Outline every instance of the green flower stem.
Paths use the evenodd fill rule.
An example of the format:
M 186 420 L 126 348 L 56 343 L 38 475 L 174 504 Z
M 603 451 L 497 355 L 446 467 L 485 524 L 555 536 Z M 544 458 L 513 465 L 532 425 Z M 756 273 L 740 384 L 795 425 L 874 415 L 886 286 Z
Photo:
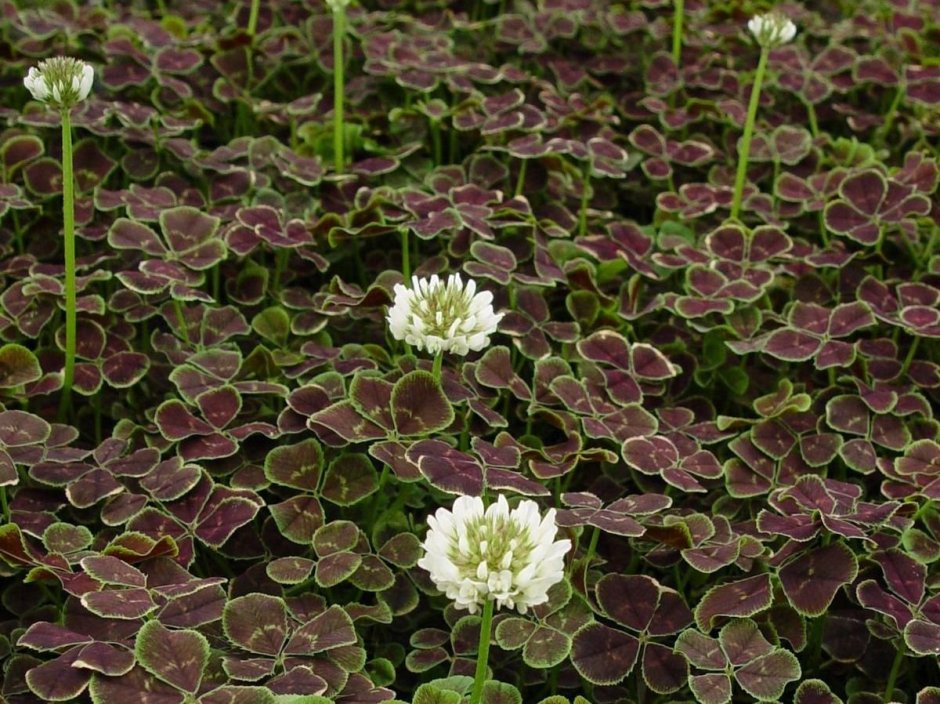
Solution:
M 733 200 L 731 208 L 731 219 L 737 219 L 740 212 L 744 186 L 746 178 L 750 148 L 757 110 L 759 104 L 761 87 L 768 62 L 769 48 L 762 46 L 760 56 L 751 92 L 747 115 L 739 153 Z
M 101 400 L 99 395 L 95 395 L 92 402 L 94 414 L 94 425 L 96 445 L 100 445 L 103 439 L 103 434 Z
M 884 697 L 885 701 L 891 701 L 893 693 L 902 662 L 905 658 L 906 650 L 903 641 L 899 646 L 892 664 L 885 687 L 885 693 Z
M 522 195 L 524 188 L 526 176 L 528 159 L 523 159 L 519 168 L 515 189 L 514 194 L 516 196 Z
M 275 254 L 275 269 L 273 285 L 276 290 L 280 290 L 283 288 L 282 283 L 283 275 L 287 265 L 289 252 L 286 248 L 279 248 Z
M 810 660 L 816 668 L 821 667 L 823 637 L 825 614 L 813 619 L 810 634 L 808 651 L 810 654 Z
M 597 545 L 599 541 L 600 533 L 599 529 L 595 525 L 592 529 L 591 536 L 586 555 L 584 559 L 586 564 L 585 569 L 587 571 L 596 554 Z
M 433 151 L 434 165 L 439 167 L 442 163 L 443 155 L 440 121 L 431 118 L 430 123 L 430 130 L 432 139 Z
M 892 101 L 886 113 L 885 118 L 881 126 L 876 133 L 878 142 L 883 143 L 892 129 L 894 121 L 896 117 L 898 109 L 906 93 L 905 85 L 899 84 L 896 90 Z
M 469 412 L 464 416 L 464 420 L 459 440 L 458 449 L 464 452 L 468 451 L 470 446 L 469 432 L 470 430 L 470 415 Z
M 480 635 L 473 689 L 471 695 L 470 704 L 479 704 L 482 698 L 483 685 L 486 679 L 488 667 L 488 658 L 495 600 L 487 599 L 484 605 L 480 630 Z
M 914 336 L 913 342 L 910 346 L 907 354 L 904 360 L 900 376 L 903 376 L 907 374 L 916 354 L 921 338 L 918 336 Z
M 819 138 L 819 129 L 818 120 L 814 104 L 808 100 L 803 100 L 806 109 L 808 122 L 809 124 L 811 133 L 814 139 Z
M 917 521 L 927 514 L 931 513 L 934 507 L 934 502 L 931 500 L 927 500 L 917 511 L 912 518 L 913 521 Z
M 61 112 L 62 148 L 64 245 L 65 271 L 65 294 L 66 300 L 65 323 L 66 330 L 64 379 L 58 414 L 60 420 L 64 419 L 71 406 L 71 394 L 74 378 L 76 347 L 77 315 L 76 261 L 75 246 L 73 157 L 70 116 L 68 109 Z
M 401 231 L 402 272 L 403 278 L 406 283 L 410 280 L 411 276 L 410 255 L 409 246 L 410 234 L 407 228 L 402 228 Z
M 173 298 L 173 305 L 175 313 L 180 330 L 181 336 L 188 346 L 192 344 L 188 333 L 188 327 L 186 319 L 184 315 L 180 300 Z
M 433 361 L 432 373 L 435 379 L 439 383 L 441 383 L 442 371 L 443 351 L 438 352 Z
M 580 236 L 586 236 L 587 232 L 587 210 L 589 202 L 590 186 L 590 163 L 585 161 L 585 166 L 583 174 L 581 199 L 579 213 L 579 226 L 578 231 Z
M 260 0 L 252 0 L 249 19 L 248 23 L 247 32 L 250 37 L 254 37 L 256 33 L 260 6 Z
M 675 0 L 675 4 L 673 22 L 672 49 L 672 57 L 677 69 L 680 65 L 681 57 L 683 34 L 684 12 L 684 0 Z
M 345 7 L 338 5 L 333 8 L 333 47 L 334 69 L 334 108 L 333 112 L 334 134 L 334 168 L 337 173 L 342 172 L 344 168 L 344 143 L 345 139 L 344 128 L 344 63 L 343 48 L 346 22 Z
M 923 249 L 921 256 L 921 263 L 928 264 L 935 252 L 937 239 L 940 234 L 940 227 L 934 226 L 931 231 L 930 237 Z
M 216 303 L 221 303 L 221 280 L 220 265 L 216 264 L 211 271 L 211 282 L 213 294 L 213 297 Z
M 7 497 L 6 486 L 0 486 L 0 508 L 2 511 L 3 518 L 5 523 L 10 523 L 11 519 L 11 516 Z
M 449 129 L 448 154 L 449 163 L 455 163 L 457 160 L 459 147 L 456 129 Z

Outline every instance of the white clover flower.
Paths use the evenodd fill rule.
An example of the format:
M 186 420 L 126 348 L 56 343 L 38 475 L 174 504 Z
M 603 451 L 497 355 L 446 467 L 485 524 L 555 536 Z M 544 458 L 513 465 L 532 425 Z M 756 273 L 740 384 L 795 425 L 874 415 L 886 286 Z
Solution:
M 555 509 L 551 509 L 542 517 L 535 501 L 523 500 L 511 511 L 504 495 L 499 495 L 497 501 L 485 509 L 481 497 L 460 496 L 455 502 L 452 511 L 442 508 L 428 518 L 429 530 L 423 545 L 426 554 L 416 563 L 428 572 L 436 586 L 455 602 L 455 607 L 475 613 L 486 600 L 495 600 L 495 607 L 515 608 L 524 615 L 529 608 L 547 602 L 547 590 L 564 578 L 564 556 L 572 547 L 568 539 L 556 541 Z
M 42 61 L 37 67 L 31 67 L 23 83 L 36 100 L 47 103 L 59 109 L 67 109 L 86 99 L 90 92 L 94 78 L 94 70 L 88 63 L 69 57 L 56 57 Z
M 449 352 L 465 356 L 470 350 L 479 351 L 489 344 L 489 335 L 494 334 L 503 315 L 494 313 L 491 292 L 476 292 L 476 283 L 470 279 L 464 287 L 459 274 L 452 274 L 445 283 L 436 275 L 423 279 L 413 277 L 411 290 L 400 283 L 395 286 L 395 300 L 387 315 L 390 331 L 395 339 L 404 341 L 420 350 L 426 349 L 428 353 Z
M 747 24 L 748 28 L 762 47 L 773 48 L 781 46 L 793 40 L 797 31 L 796 25 L 788 18 L 779 12 L 774 11 L 769 13 L 752 17 Z
M 344 9 L 350 4 L 351 0 L 326 0 L 326 4 L 330 7 L 331 11 L 335 12 L 340 9 Z

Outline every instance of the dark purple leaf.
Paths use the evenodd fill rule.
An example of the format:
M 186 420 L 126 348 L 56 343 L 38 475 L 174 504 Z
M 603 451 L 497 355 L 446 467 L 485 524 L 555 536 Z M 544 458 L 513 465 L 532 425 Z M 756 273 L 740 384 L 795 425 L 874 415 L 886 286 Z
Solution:
M 0 411 L 0 443 L 8 448 L 29 445 L 43 442 L 50 436 L 52 429 L 48 422 L 37 416 L 24 411 L 14 410 Z
M 348 614 L 341 607 L 334 605 L 305 624 L 295 632 L 284 649 L 284 653 L 288 655 L 302 655 L 307 656 L 344 646 L 355 644 L 357 640 L 354 625 Z
M 481 494 L 483 487 L 484 469 L 475 458 L 468 454 L 461 452 L 438 440 L 425 440 L 414 444 L 407 452 L 408 459 L 419 466 L 422 475 L 436 488 L 452 494 L 477 496 Z
M 369 496 L 379 488 L 378 474 L 368 456 L 361 453 L 346 453 L 334 459 L 325 473 L 320 493 L 323 498 L 337 505 L 344 506 L 350 506 Z
M 798 660 L 791 652 L 784 650 L 776 650 L 775 652 L 759 657 L 735 672 L 735 679 L 747 693 L 763 701 L 780 699 L 788 683 L 800 678 L 802 671 Z
M 763 574 L 720 585 L 712 588 L 704 595 L 695 610 L 695 620 L 699 628 L 704 631 L 712 628 L 716 619 L 723 616 L 734 617 L 743 617 L 758 614 L 771 606 L 773 600 L 769 575 Z
M 617 684 L 630 674 L 637 660 L 640 644 L 634 636 L 598 623 L 591 623 L 576 633 L 573 640 L 571 652 L 571 661 L 578 673 L 588 681 L 600 685 Z
M 277 656 L 286 641 L 288 634 L 288 614 L 283 599 L 263 594 L 250 594 L 232 599 L 225 604 L 222 616 L 222 623 L 226 637 L 236 645 L 250 652 L 262 655 Z
M 754 621 L 750 619 L 739 619 L 730 622 L 723 627 L 719 634 L 719 644 L 730 664 L 734 666 L 739 666 L 749 662 L 756 658 L 761 657 L 773 652 L 774 648 L 765 638 Z
M 323 452 L 319 443 L 315 439 L 309 438 L 296 444 L 277 447 L 271 450 L 265 458 L 264 469 L 265 475 L 269 481 L 303 491 L 313 492 L 317 489 L 323 464 Z
M 177 400 L 164 401 L 158 408 L 155 415 L 155 421 L 161 433 L 167 440 L 179 440 L 198 435 L 207 435 L 213 432 L 212 426 L 196 417 L 187 409 L 183 403 Z
M 131 619 L 137 619 L 153 611 L 157 607 L 147 589 L 137 588 L 127 589 L 107 589 L 103 591 L 93 591 L 82 595 L 81 600 L 83 606 L 93 613 L 104 618 Z
M 129 649 L 101 642 L 96 642 L 84 646 L 80 649 L 73 666 L 93 671 L 109 676 L 120 676 L 129 672 L 135 664 L 135 657 L 133 652 Z
M 439 383 L 427 372 L 417 370 L 407 374 L 396 383 L 391 394 L 391 408 L 396 430 L 402 436 L 426 435 L 441 431 L 450 425 L 454 419 L 454 412 Z
M 686 629 L 680 633 L 676 640 L 675 647 L 676 652 L 683 654 L 693 666 L 700 669 L 711 670 L 723 670 L 728 664 L 728 660 L 721 648 L 718 640 L 705 635 L 693 629 Z
M 893 548 L 875 553 L 872 558 L 881 569 L 887 584 L 892 591 L 910 604 L 919 604 L 924 597 L 927 574 L 926 567 L 898 549 Z
M 113 556 L 97 555 L 92 555 L 81 560 L 81 564 L 86 573 L 98 581 L 108 584 L 131 587 L 146 587 L 146 577 L 141 571 L 124 561 Z
M 725 674 L 716 674 L 693 675 L 689 679 L 689 686 L 697 701 L 701 704 L 725 704 L 731 701 L 732 688 L 730 678 Z
M 130 701 L 140 704 L 183 704 L 185 699 L 183 694 L 176 689 L 158 680 L 149 674 L 142 667 L 137 666 L 121 677 L 108 677 L 97 675 L 93 677 L 89 688 L 94 701 L 103 704 L 125 704 Z
M 819 616 L 826 612 L 839 589 L 854 580 L 858 573 L 857 561 L 851 550 L 841 543 L 834 543 L 807 553 L 801 553 L 780 570 L 779 574 L 782 587 L 791 605 L 802 614 L 808 616 Z
M 0 347 L 0 389 L 10 389 L 39 380 L 42 376 L 42 370 L 39 362 L 35 355 L 27 347 L 14 343 L 8 343 Z
M 670 694 L 679 690 L 686 684 L 689 673 L 688 661 L 681 655 L 674 652 L 671 648 L 652 642 L 647 644 L 642 657 L 642 673 L 648 687 L 653 691 L 659 694 Z
M 812 358 L 818 350 L 822 341 L 814 336 L 794 329 L 780 329 L 773 332 L 767 339 L 764 345 L 764 351 L 781 360 L 793 362 L 805 361 Z
M 828 685 L 823 681 L 819 679 L 809 679 L 801 682 L 794 695 L 794 704 L 843 704 L 842 700 L 833 694 Z
M 194 693 L 198 690 L 209 658 L 210 650 L 207 638 L 195 630 L 169 630 L 157 621 L 148 621 L 141 628 L 136 637 L 135 652 L 139 664 L 156 678 L 182 691 Z
M 323 523 L 323 510 L 318 500 L 312 496 L 296 496 L 279 503 L 269 505 L 268 508 L 281 534 L 289 540 L 302 545 L 308 545 L 316 531 Z
M 44 701 L 74 701 L 86 688 L 91 678 L 91 671 L 73 666 L 82 648 L 76 647 L 54 660 L 43 663 L 29 670 L 26 674 L 26 681 L 31 691 L 40 697 Z
M 307 423 L 316 431 L 316 426 L 323 426 L 345 440 L 351 442 L 359 442 L 386 438 L 386 431 L 381 427 L 361 416 L 351 401 L 341 401 L 313 414 Z
M 60 625 L 47 622 L 38 622 L 31 625 L 17 641 L 18 646 L 27 647 L 42 652 L 59 650 L 77 645 L 82 645 L 90 643 L 94 640 L 89 636 L 72 631 Z

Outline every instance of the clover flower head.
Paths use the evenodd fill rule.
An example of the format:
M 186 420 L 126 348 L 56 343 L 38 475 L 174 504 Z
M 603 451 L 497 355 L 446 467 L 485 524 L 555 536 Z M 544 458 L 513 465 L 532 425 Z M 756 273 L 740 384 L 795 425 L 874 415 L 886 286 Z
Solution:
M 337 10 L 344 9 L 350 4 L 351 0 L 326 0 L 327 5 L 330 7 L 331 11 L 336 12 Z
M 748 23 L 748 28 L 762 47 L 775 48 L 788 43 L 795 37 L 797 30 L 796 26 L 791 20 L 781 13 L 773 11 L 762 15 L 757 15 L 751 18 Z
M 37 67 L 31 67 L 24 79 L 24 84 L 36 100 L 47 103 L 59 109 L 67 109 L 86 99 L 90 92 L 94 77 L 94 70 L 89 64 L 71 57 L 55 57 L 41 61 Z
M 478 351 L 489 345 L 489 336 L 495 332 L 503 314 L 495 314 L 492 305 L 493 295 L 488 291 L 477 292 L 475 282 L 469 279 L 465 286 L 459 274 L 452 274 L 445 282 L 436 275 L 426 278 L 413 277 L 411 289 L 399 283 L 395 287 L 395 300 L 387 315 L 390 331 L 395 339 L 404 341 L 420 350 L 435 354 L 443 351 L 465 356 L 470 350 Z
M 523 500 L 511 511 L 505 496 L 499 495 L 496 502 L 485 508 L 481 497 L 460 496 L 455 502 L 452 510 L 441 508 L 428 518 L 429 530 L 423 545 L 425 553 L 417 564 L 429 572 L 434 584 L 454 601 L 457 608 L 476 613 L 485 600 L 494 600 L 497 608 L 514 608 L 524 615 L 529 608 L 547 602 L 549 588 L 564 578 L 564 556 L 572 547 L 568 539 L 556 540 L 555 510 L 551 508 L 543 518 L 535 501 Z

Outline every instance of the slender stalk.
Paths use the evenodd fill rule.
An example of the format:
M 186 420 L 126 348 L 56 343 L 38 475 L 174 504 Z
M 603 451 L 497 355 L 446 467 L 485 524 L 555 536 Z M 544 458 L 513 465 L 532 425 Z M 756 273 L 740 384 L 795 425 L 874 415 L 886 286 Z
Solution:
M 409 247 L 410 235 L 407 228 L 402 228 L 400 232 L 401 234 L 402 270 L 403 277 L 406 283 L 410 280 L 411 276 L 410 256 Z
M 906 651 L 903 642 L 899 645 L 885 687 L 885 701 L 891 701 L 895 685 Z
M 914 336 L 913 342 L 909 348 L 908 352 L 904 360 L 900 376 L 906 375 L 914 358 L 921 339 L 919 336 Z
M 820 234 L 821 241 L 824 248 L 827 248 L 829 243 L 828 231 L 825 222 L 824 210 L 821 207 L 817 212 L 817 222 Z
M 469 411 L 465 417 L 459 440 L 459 449 L 464 452 L 469 450 L 470 440 L 469 441 L 470 421 Z
M 592 527 L 592 532 L 585 559 L 586 566 L 585 570 L 589 569 L 590 565 L 596 554 L 596 550 L 599 540 L 600 533 L 597 527 Z
M 940 227 L 934 226 L 931 231 L 930 237 L 923 249 L 923 253 L 921 256 L 922 263 L 926 263 L 930 261 L 934 253 L 937 239 L 940 234 Z
M 442 351 L 438 352 L 433 361 L 432 373 L 436 381 L 439 383 L 441 382 L 443 353 Z
M 591 535 L 585 556 L 581 561 L 584 566 L 582 588 L 587 595 L 588 587 L 588 582 L 590 566 L 596 554 L 600 533 L 597 527 L 592 527 Z M 572 573 L 575 567 L 575 560 L 572 560 L 571 565 Z M 583 537 L 583 533 L 579 538 Z
M 279 248 L 275 254 L 275 269 L 273 285 L 276 290 L 282 290 L 282 280 L 284 272 L 286 268 L 289 254 L 288 250 L 284 248 Z
M 452 128 L 449 130 L 448 151 L 448 155 L 449 163 L 455 163 L 457 160 L 459 146 L 457 138 L 457 131 Z
M 781 173 L 781 161 L 778 156 L 773 159 L 773 183 L 776 184 L 779 180 Z M 776 188 L 774 188 L 773 197 L 773 204 L 775 211 L 779 203 L 779 201 Z
M 184 315 L 180 300 L 173 298 L 173 306 L 182 337 L 188 346 L 191 342 L 188 332 L 188 327 L 186 319 Z
M 102 427 L 102 413 L 100 396 L 96 395 L 93 400 L 94 420 L 94 424 L 96 444 L 100 444 L 102 441 L 103 428 Z
M 819 129 L 818 120 L 814 104 L 808 100 L 803 100 L 806 111 L 811 133 L 814 139 L 819 138 Z
M 211 271 L 211 282 L 213 294 L 213 297 L 216 303 L 221 303 L 220 294 L 221 296 L 221 282 L 220 265 L 216 264 Z
M 474 682 L 470 700 L 470 704 L 479 704 L 482 697 L 483 685 L 486 679 L 488 668 L 488 658 L 493 615 L 495 603 L 494 599 L 487 599 L 484 606 L 480 631 L 480 636 Z
M 65 323 L 66 330 L 64 378 L 58 413 L 59 419 L 63 421 L 71 406 L 71 394 L 74 378 L 76 347 L 77 317 L 76 257 L 75 248 L 73 159 L 70 118 L 69 109 L 61 112 L 63 192 L 64 251 L 65 267 L 65 294 L 66 300 Z
M 917 511 L 912 518 L 912 521 L 916 521 L 932 511 L 935 503 L 931 500 L 927 500 Z
M 524 189 L 528 159 L 523 159 L 519 168 L 514 194 L 516 196 L 520 196 Z
M 254 37 L 256 33 L 260 6 L 260 0 L 252 0 L 249 19 L 248 23 L 247 32 L 250 37 Z
M 437 120 L 432 119 L 430 122 L 430 129 L 432 140 L 434 164 L 436 166 L 441 166 L 443 156 L 440 122 Z
M 824 630 L 825 614 L 813 619 L 810 635 L 809 646 L 810 660 L 815 668 L 821 668 L 822 646 Z
M 3 519 L 5 523 L 10 523 L 11 519 L 11 516 L 7 497 L 6 486 L 0 486 L 0 509 L 2 509 Z
M 891 104 L 888 109 L 881 127 L 877 131 L 877 141 L 883 143 L 892 129 L 897 112 L 901 102 L 905 95 L 906 91 L 904 85 L 900 84 L 897 88 Z
M 739 153 L 733 200 L 731 208 L 731 219 L 737 219 L 740 211 L 748 164 L 749 154 L 757 110 L 759 104 L 761 87 L 768 62 L 769 48 L 762 47 L 758 65 L 753 82 L 745 125 Z
M 684 12 L 684 0 L 675 0 L 675 4 L 673 22 L 672 49 L 672 57 L 677 69 L 679 68 L 681 61 L 681 57 L 683 34 Z
M 361 248 L 359 236 L 352 237 L 353 247 L 353 256 L 356 275 L 358 282 L 361 286 L 366 286 L 365 269 L 361 253 Z
M 334 69 L 334 108 L 333 112 L 334 134 L 334 167 L 336 172 L 342 172 L 345 164 L 344 157 L 345 136 L 344 123 L 344 62 L 343 49 L 346 17 L 345 8 L 342 4 L 333 5 L 333 47 Z
M 579 213 L 579 235 L 583 237 L 587 234 L 587 209 L 589 201 L 590 187 L 590 167 L 588 162 L 586 162 L 583 175 L 581 199 Z

